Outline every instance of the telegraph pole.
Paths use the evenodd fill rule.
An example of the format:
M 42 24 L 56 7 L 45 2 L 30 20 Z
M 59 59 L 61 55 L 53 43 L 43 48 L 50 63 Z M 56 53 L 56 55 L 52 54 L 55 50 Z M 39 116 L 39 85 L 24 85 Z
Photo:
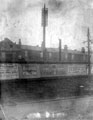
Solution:
M 59 39 L 59 62 L 61 62 L 61 39 Z
M 91 55 L 90 50 L 90 43 L 92 43 L 92 41 L 90 39 L 90 31 L 88 27 L 87 32 L 87 41 L 82 42 L 85 43 L 87 42 L 88 48 L 88 80 L 90 80 L 91 72 L 91 64 L 90 59 Z
M 87 43 L 88 41 L 88 77 L 90 81 L 91 69 L 90 56 L 90 41 L 91 43 L 90 36 L 90 32 L 88 27 L 87 37 L 88 39 Z
M 43 34 L 43 45 L 42 43 L 43 51 L 43 59 L 45 62 L 46 58 L 46 39 L 45 41 L 46 35 L 46 27 L 48 23 L 48 7 L 47 9 L 44 3 L 44 7 L 42 9 L 42 20 Z

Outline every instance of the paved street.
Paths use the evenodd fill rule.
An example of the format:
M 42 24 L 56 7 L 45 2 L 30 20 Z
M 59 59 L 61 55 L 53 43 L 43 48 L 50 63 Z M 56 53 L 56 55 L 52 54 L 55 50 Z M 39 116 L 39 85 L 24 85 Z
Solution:
M 32 118 L 36 120 L 37 119 L 42 118 L 46 118 L 44 119 L 48 118 L 48 119 L 50 118 L 57 119 L 55 118 L 59 119 L 74 120 L 78 120 L 79 118 L 90 120 L 88 119 L 92 120 L 93 118 L 93 96 L 84 96 L 86 97 L 78 98 L 71 98 L 65 99 L 61 100 L 63 99 L 52 100 L 32 102 L 28 101 L 30 102 L 22 102 L 22 103 L 20 102 L 15 104 L 15 105 L 10 104 L 6 103 L 8 104 L 3 104 L 3 109 L 5 112 L 6 118 L 10 120 L 10 119 L 14 118 L 19 119 L 28 119 L 26 118 L 32 119 Z
M 2 100 L 3 98 L 4 102 L 7 102 L 9 98 L 10 99 L 14 101 L 16 100 L 17 101 L 21 101 L 21 102 L 25 100 L 26 101 L 32 100 L 37 101 L 35 100 L 53 99 L 66 97 L 79 96 L 82 92 L 80 91 L 83 91 L 83 88 L 80 88 L 80 85 L 84 85 L 85 84 L 85 80 L 81 79 L 54 79 L 56 80 L 52 79 L 53 80 L 48 79 L 50 80 L 32 80 L 34 81 L 28 80 L 13 81 L 11 82 L 12 81 L 6 82 L 4 83 L 3 81 L 2 86 Z
M 86 118 L 87 120 L 92 119 L 93 107 L 93 98 L 92 94 L 91 96 L 84 94 L 84 95 L 79 92 L 77 88 L 78 88 L 76 81 L 72 80 L 72 84 L 71 82 L 70 84 L 68 79 L 65 83 L 65 81 L 59 80 L 51 81 L 51 83 L 49 79 L 49 81 L 36 81 L 28 82 L 26 81 L 21 83 L 21 82 L 18 83 L 14 82 L 6 84 L 7 83 L 2 84 L 2 92 L 1 111 L 3 111 L 3 113 L 7 120 L 16 119 L 20 120 L 21 119 L 27 119 L 31 120 L 34 119 L 57 119 L 74 120 Z

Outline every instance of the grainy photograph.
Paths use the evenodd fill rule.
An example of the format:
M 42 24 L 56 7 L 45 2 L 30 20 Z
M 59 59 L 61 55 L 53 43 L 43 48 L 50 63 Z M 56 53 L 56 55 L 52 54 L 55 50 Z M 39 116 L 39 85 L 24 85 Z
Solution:
M 93 0 L 0 0 L 0 120 L 93 120 Z

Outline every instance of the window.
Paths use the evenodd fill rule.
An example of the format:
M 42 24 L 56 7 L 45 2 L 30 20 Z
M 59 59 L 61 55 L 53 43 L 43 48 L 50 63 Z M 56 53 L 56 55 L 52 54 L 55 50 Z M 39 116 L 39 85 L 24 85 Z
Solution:
M 40 57 L 43 58 L 43 52 L 40 52 Z
M 74 60 L 74 54 L 72 54 L 72 60 Z
M 71 61 L 72 58 L 70 57 L 72 57 L 70 52 L 69 54 L 68 52 L 68 61 Z
M 50 51 L 49 53 L 49 58 L 53 57 L 52 56 L 52 53 Z
M 1 55 L 2 60 L 5 61 L 6 57 L 6 56 L 5 52 L 2 52 Z
M 14 45 L 10 44 L 10 48 L 13 48 L 13 46 Z
M 83 61 L 87 60 L 86 59 L 86 56 L 84 54 L 83 56 Z
M 65 59 L 67 59 L 68 58 L 68 54 L 66 53 L 65 55 Z
M 6 56 L 6 60 L 10 62 L 12 62 L 13 58 L 13 54 L 11 53 L 7 53 Z
M 25 51 L 25 57 L 28 57 L 28 51 Z

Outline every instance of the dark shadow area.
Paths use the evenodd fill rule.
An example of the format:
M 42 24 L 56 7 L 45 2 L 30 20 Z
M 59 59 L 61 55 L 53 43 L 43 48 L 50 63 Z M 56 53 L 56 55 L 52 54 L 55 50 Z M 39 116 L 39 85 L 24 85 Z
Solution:
M 43 100 L 52 99 L 67 97 L 78 96 L 83 95 L 84 91 L 83 93 L 83 88 L 81 87 L 80 89 L 80 85 L 86 86 L 85 85 L 86 81 L 84 77 L 84 79 L 76 78 L 64 78 L 60 79 L 60 78 L 58 79 L 46 79 L 48 80 L 44 79 L 30 80 L 17 80 L 7 81 L 3 81 L 0 83 L 1 85 L 1 91 L 2 101 L 6 101 L 5 102 L 13 100 L 14 101 L 22 102 L 31 101 Z

